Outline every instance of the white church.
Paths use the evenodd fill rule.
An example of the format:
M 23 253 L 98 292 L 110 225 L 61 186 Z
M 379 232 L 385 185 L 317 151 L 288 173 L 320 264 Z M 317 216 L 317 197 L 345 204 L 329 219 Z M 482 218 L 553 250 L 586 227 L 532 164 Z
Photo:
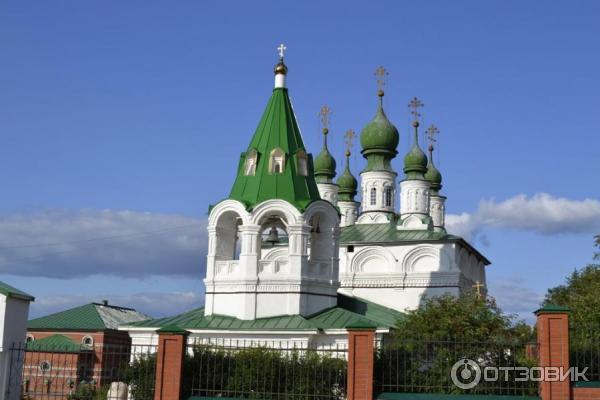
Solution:
M 275 86 L 264 113 L 248 146 L 240 156 L 237 172 L 229 197 L 210 207 L 205 302 L 203 307 L 176 316 L 134 323 L 120 328 L 129 331 L 134 345 L 156 343 L 156 329 L 175 325 L 190 332 L 190 340 L 201 338 L 272 340 L 291 340 L 326 344 L 346 341 L 346 326 L 359 324 L 376 327 L 380 336 L 389 331 L 406 310 L 417 308 L 425 297 L 449 293 L 457 296 L 473 287 L 485 287 L 487 259 L 463 239 L 448 233 L 445 228 L 445 198 L 442 193 L 442 175 L 433 162 L 433 139 L 429 146 L 429 158 L 419 145 L 419 108 L 423 105 L 416 97 L 410 104 L 414 119 L 412 132 L 405 134 L 413 145 L 405 157 L 401 177 L 390 165 L 396 156 L 400 134 L 384 113 L 384 68 L 377 69 L 379 88 L 375 116 L 360 132 L 361 153 L 367 162 L 360 174 L 361 203 L 357 200 L 358 182 L 351 172 L 349 146 L 343 171 L 336 180 L 336 163 L 327 146 L 329 109 L 325 107 L 320 111 L 323 127 L 323 148 L 314 160 L 305 146 L 292 108 L 286 83 L 288 69 L 283 60 L 284 47 L 280 45 L 280 61 L 275 67 Z M 432 126 L 427 132 L 432 139 L 437 130 Z

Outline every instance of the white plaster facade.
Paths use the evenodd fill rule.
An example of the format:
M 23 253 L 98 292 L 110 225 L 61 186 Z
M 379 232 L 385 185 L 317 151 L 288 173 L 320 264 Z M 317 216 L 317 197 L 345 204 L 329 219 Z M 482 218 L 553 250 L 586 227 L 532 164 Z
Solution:
M 404 311 L 418 308 L 425 296 L 429 297 L 448 293 L 459 295 L 464 289 L 470 289 L 475 282 L 485 282 L 485 266 L 487 261 L 460 242 L 446 242 L 416 243 L 381 245 L 353 245 L 351 253 L 347 246 L 342 246 L 340 253 L 340 277 L 341 285 L 340 292 L 350 296 L 357 297 L 400 311 Z
M 283 315 L 309 315 L 336 305 L 337 297 L 339 266 L 338 254 L 339 248 L 339 216 L 332 204 L 321 200 L 311 203 L 303 214 L 295 207 L 284 200 L 272 199 L 259 204 L 249 213 L 239 201 L 226 200 L 216 205 L 211 211 L 208 224 L 209 240 L 207 263 L 205 315 L 220 314 L 246 320 Z M 289 245 L 263 251 L 262 232 L 274 226 L 287 234 Z M 235 251 L 239 240 L 239 254 Z
M 362 208 L 362 212 L 355 223 L 361 224 L 388 223 L 390 220 L 390 216 L 395 212 L 396 206 L 396 185 L 395 181 L 397 176 L 396 172 L 386 171 L 368 171 L 360 174 L 361 178 Z
M 445 203 L 446 197 L 437 195 L 430 194 L 430 215 L 432 219 L 433 226 L 435 231 L 443 231 L 445 226 Z
M 0 293 L 0 398 L 8 400 L 20 400 L 21 374 L 11 374 L 11 346 L 21 344 L 25 341 L 30 299 L 7 295 Z
M 356 223 L 359 213 L 360 203 L 353 201 L 338 201 L 337 205 L 340 211 L 341 216 L 340 223 L 340 227 L 343 227 L 353 225 Z
M 328 201 L 336 206 L 338 202 L 338 198 L 339 186 L 333 183 L 317 183 L 318 190 L 320 195 L 321 199 Z

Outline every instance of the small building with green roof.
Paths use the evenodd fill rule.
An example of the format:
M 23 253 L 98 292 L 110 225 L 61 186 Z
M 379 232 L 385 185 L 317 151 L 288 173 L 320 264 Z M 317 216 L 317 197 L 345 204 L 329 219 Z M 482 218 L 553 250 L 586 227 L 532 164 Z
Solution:
M 53 385 L 76 385 L 81 381 L 92 382 L 101 387 L 111 382 L 111 371 L 120 367 L 120 363 L 127 360 L 131 345 L 131 339 L 127 333 L 117 329 L 120 325 L 149 320 L 150 317 L 131 308 L 110 304 L 107 300 L 97 303 L 90 303 L 29 320 L 27 324 L 26 346 L 27 350 L 24 365 L 24 377 L 30 376 L 30 385 L 26 390 L 31 393 L 43 393 L 43 379 L 39 379 L 39 372 L 47 368 L 50 373 L 54 359 L 57 363 L 56 368 L 72 368 L 73 373 L 62 381 L 54 380 Z M 67 378 L 74 382 L 67 382 Z

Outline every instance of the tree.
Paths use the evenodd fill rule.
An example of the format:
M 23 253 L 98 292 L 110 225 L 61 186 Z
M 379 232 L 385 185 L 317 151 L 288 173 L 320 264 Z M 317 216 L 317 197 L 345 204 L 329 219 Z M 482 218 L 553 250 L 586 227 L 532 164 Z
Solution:
M 493 298 L 482 298 L 474 292 L 468 292 L 459 297 L 448 295 L 426 298 L 420 308 L 408 312 L 405 317 L 398 321 L 391 343 L 386 343 L 378 349 L 375 367 L 375 386 L 377 391 L 388 391 L 392 388 L 398 391 L 414 391 L 436 393 L 462 393 L 463 391 L 450 381 L 452 367 L 461 360 L 467 359 L 474 360 L 481 365 L 501 367 L 532 366 L 535 362 L 527 357 L 527 345 L 532 338 L 532 328 L 522 322 L 516 321 L 515 316 L 503 313 Z M 510 375 L 511 385 L 504 387 L 482 381 L 472 392 L 479 394 L 535 394 L 535 382 L 518 382 Z
M 595 244 L 594 242 L 595 247 L 600 248 L 600 235 L 596 235 L 594 239 L 595 239 Z M 600 259 L 600 252 L 596 252 L 594 256 L 594 259 Z
M 565 284 L 549 289 L 545 297 L 544 304 L 551 304 L 568 307 L 570 310 L 570 320 L 571 334 L 574 339 L 578 339 L 591 338 L 590 335 L 594 338 L 600 338 L 600 265 L 589 265 L 581 270 L 575 270 L 566 280 Z
M 475 341 L 483 342 L 493 339 L 509 339 L 530 340 L 532 332 L 531 328 L 523 322 L 518 322 L 514 315 L 506 314 L 499 308 L 493 298 L 480 298 L 475 292 L 469 292 L 457 297 L 449 295 L 427 298 L 421 307 L 407 313 L 406 317 L 397 322 L 396 337 L 413 337 L 432 341 L 450 338 L 464 342 Z

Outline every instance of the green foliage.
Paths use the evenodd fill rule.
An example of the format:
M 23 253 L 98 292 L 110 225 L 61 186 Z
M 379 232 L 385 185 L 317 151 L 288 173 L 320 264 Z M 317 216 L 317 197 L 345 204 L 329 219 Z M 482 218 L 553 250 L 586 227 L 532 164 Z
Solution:
M 525 366 L 533 366 L 536 362 L 526 356 L 526 347 L 532 339 L 532 328 L 522 322 L 516 322 L 514 316 L 505 314 L 500 310 L 494 300 L 481 298 L 474 293 L 468 293 L 459 297 L 447 295 L 425 299 L 420 308 L 407 313 L 406 317 L 399 321 L 392 337 L 376 352 L 375 385 L 378 391 L 395 391 L 441 393 L 463 393 L 451 380 L 451 369 L 456 362 L 465 358 L 472 359 L 481 365 L 502 367 Z M 513 377 L 509 377 L 510 384 L 482 383 L 468 393 L 493 394 L 535 394 L 537 385 L 530 382 L 515 382 Z
M 315 397 L 337 399 L 345 396 L 346 360 L 322 354 L 312 350 L 288 351 L 275 350 L 263 347 L 242 349 L 225 349 L 199 345 L 195 347 L 192 354 L 185 359 L 184 394 L 218 397 L 236 397 L 270 399 L 280 398 L 284 394 L 286 399 L 303 399 L 307 397 Z
M 591 340 L 600 340 L 600 265 L 590 265 L 580 270 L 575 270 L 566 280 L 565 284 L 549 289 L 545 297 L 544 304 L 552 304 L 569 307 L 570 311 L 569 320 L 571 328 L 571 333 L 572 341 L 582 340 L 586 341 Z
M 99 389 L 93 384 L 85 382 L 81 382 L 77 387 L 75 391 L 67 395 L 67 400 L 105 400 L 107 397 L 108 387 L 100 388 Z
M 594 238 L 594 243 L 595 247 L 600 248 L 600 235 L 596 235 Z M 596 252 L 594 255 L 594 258 L 595 260 L 600 259 L 600 252 Z
M 154 396 L 155 377 L 156 367 L 156 354 L 142 354 L 135 357 L 134 361 L 124 367 L 121 373 L 120 379 L 129 385 L 130 395 L 131 393 L 130 399 L 135 400 L 153 400 Z
M 473 291 L 457 297 L 448 294 L 425 299 L 421 307 L 407 313 L 406 317 L 398 321 L 395 334 L 399 341 L 407 337 L 435 341 L 449 338 L 465 342 L 515 339 L 514 340 L 524 341 L 532 339 L 532 329 L 523 322 L 516 322 L 514 316 L 503 313 L 498 307 L 493 298 L 481 299 Z

